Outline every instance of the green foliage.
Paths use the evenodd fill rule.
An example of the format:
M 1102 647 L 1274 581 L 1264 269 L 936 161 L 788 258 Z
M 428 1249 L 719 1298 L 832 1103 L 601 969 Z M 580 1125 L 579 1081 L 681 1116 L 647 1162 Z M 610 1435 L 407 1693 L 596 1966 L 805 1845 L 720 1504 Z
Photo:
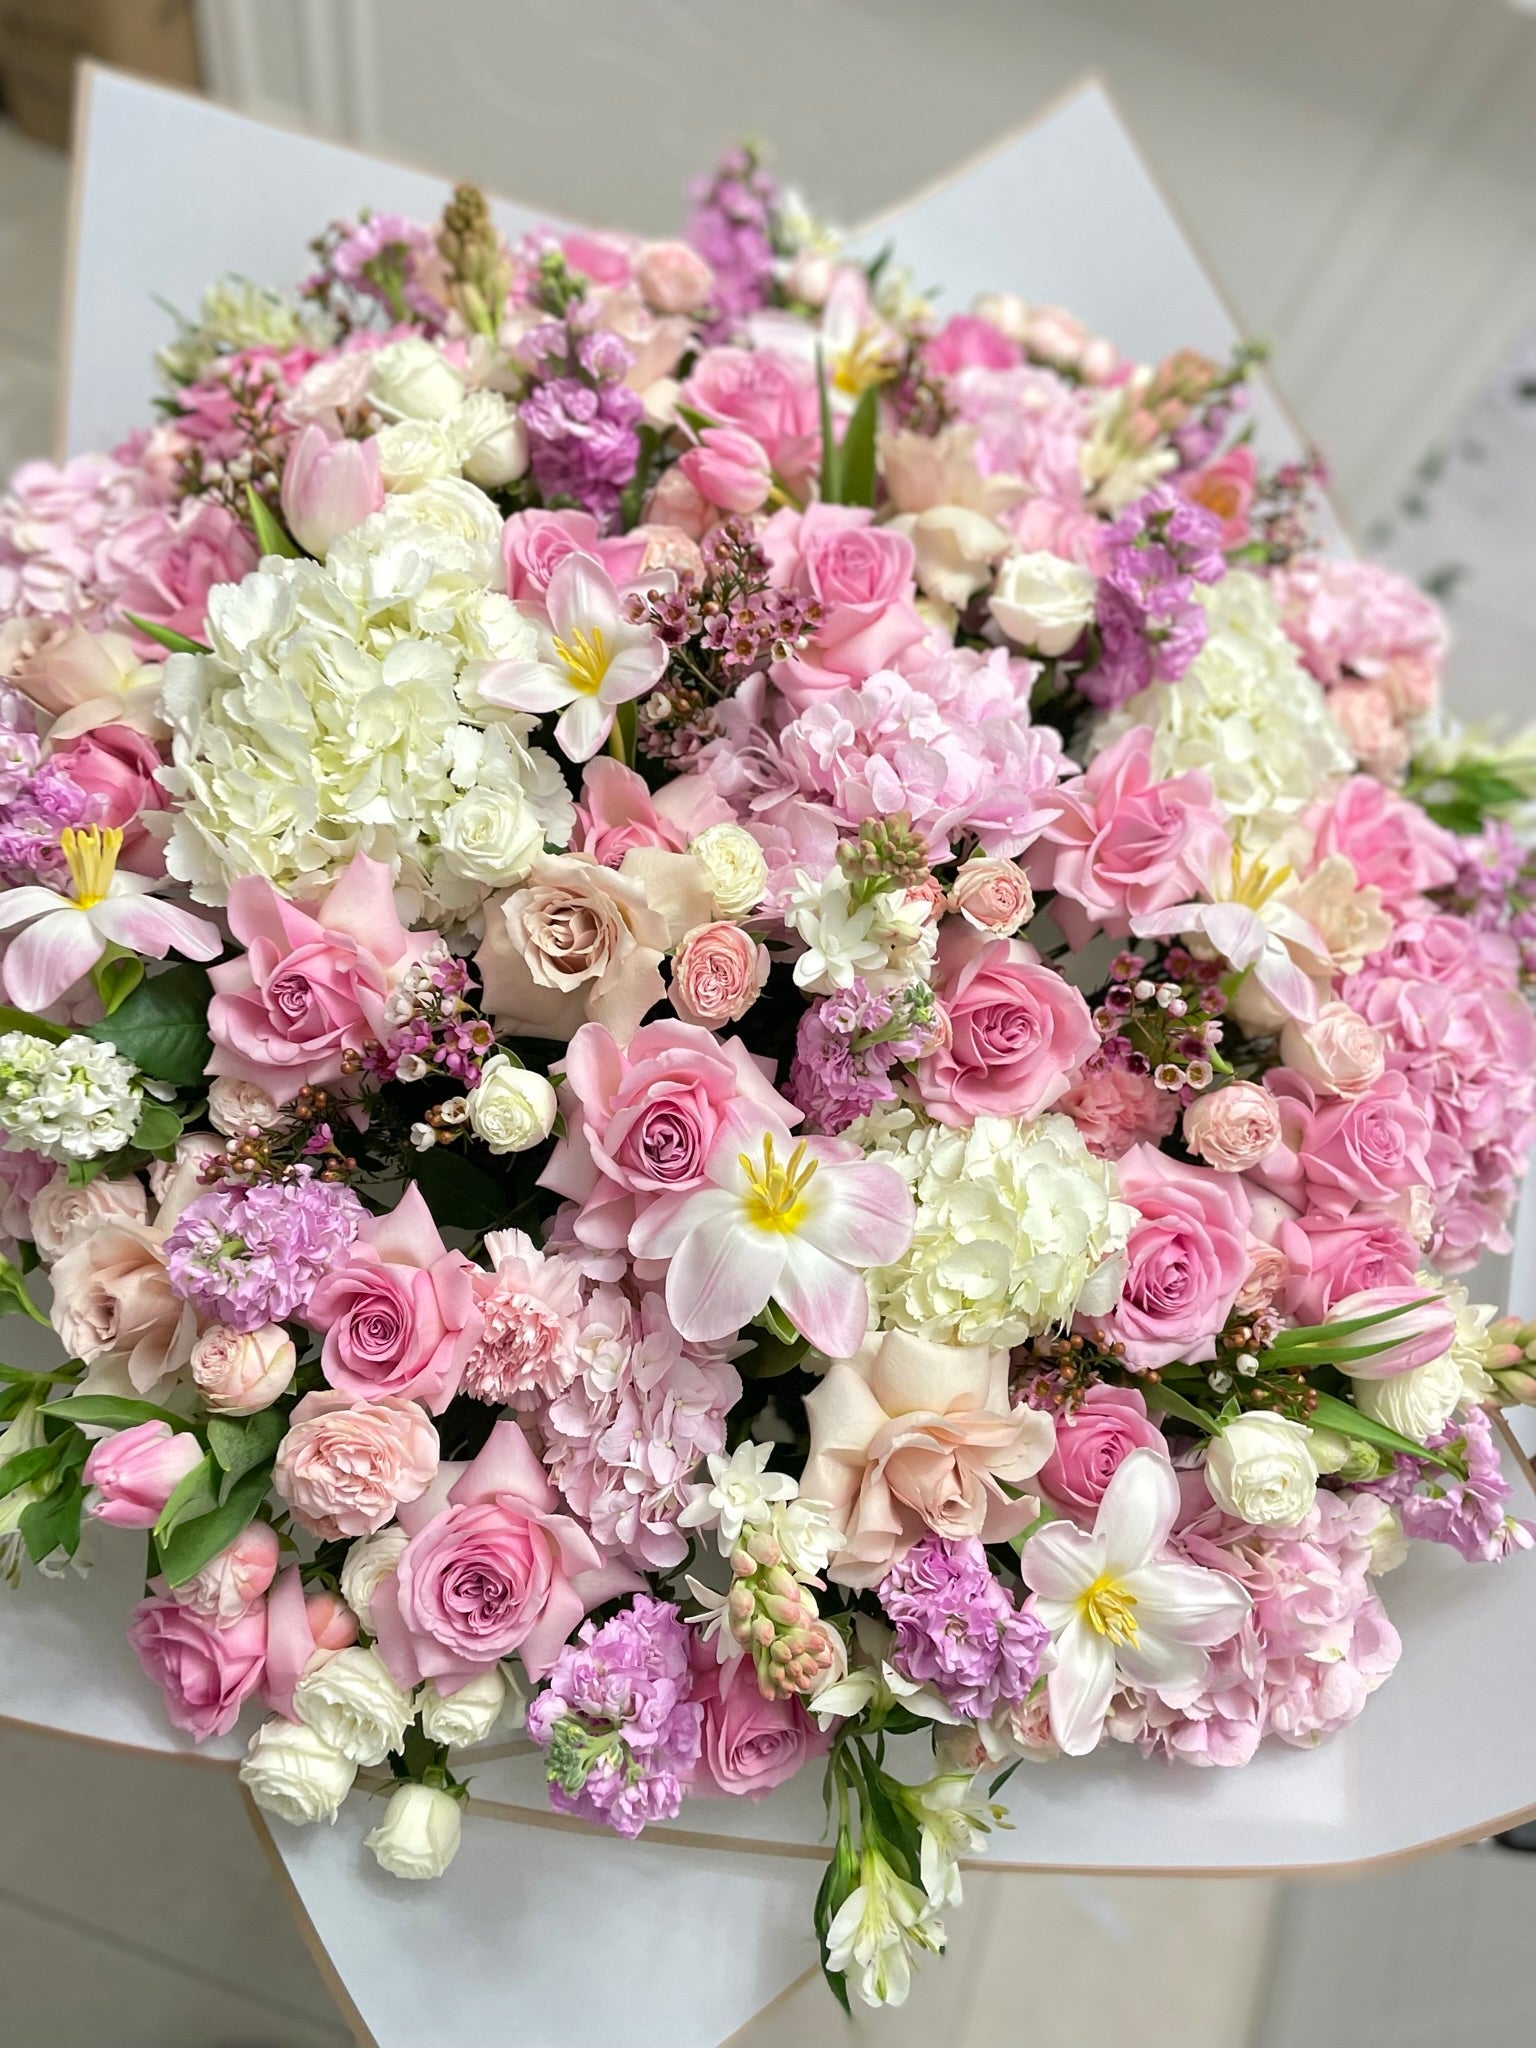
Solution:
M 292 559 L 300 557 L 302 551 L 252 486 L 248 484 L 246 488 L 248 511 L 260 554 L 264 557 L 274 555 Z
M 207 645 L 171 629 L 146 620 L 130 612 L 123 615 L 136 629 L 157 644 L 172 652 L 206 654 L 212 651 Z
M 87 1034 L 116 1048 L 146 1076 L 175 1087 L 194 1087 L 201 1081 L 212 1050 L 206 1022 L 213 989 L 206 968 L 190 963 L 181 963 L 142 981 L 125 998 L 109 1020 L 86 1027 Z
M 23 1273 L 9 1258 L 0 1256 L 0 1313 L 22 1313 L 44 1328 L 51 1328 L 50 1319 L 32 1300 L 25 1287 Z

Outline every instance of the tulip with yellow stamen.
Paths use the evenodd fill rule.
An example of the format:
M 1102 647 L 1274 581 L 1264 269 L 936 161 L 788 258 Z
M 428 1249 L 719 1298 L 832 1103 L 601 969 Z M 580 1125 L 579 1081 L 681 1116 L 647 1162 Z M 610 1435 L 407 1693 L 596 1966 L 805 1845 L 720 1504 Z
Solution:
M 69 895 L 35 884 L 0 893 L 0 932 L 25 927 L 7 944 L 0 975 L 9 1000 L 28 1011 L 43 1011 L 77 986 L 111 948 L 160 960 L 173 951 L 195 960 L 213 960 L 223 948 L 217 925 L 156 897 L 157 880 L 117 870 L 124 833 L 118 828 L 95 826 L 64 829 L 59 840 L 71 883 Z

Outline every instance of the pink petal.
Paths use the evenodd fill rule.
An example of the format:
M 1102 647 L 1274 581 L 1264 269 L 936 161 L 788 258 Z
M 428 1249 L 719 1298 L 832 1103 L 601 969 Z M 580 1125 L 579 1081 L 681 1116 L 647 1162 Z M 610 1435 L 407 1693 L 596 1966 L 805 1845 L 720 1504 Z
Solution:
M 911 1240 L 914 1213 L 911 1194 L 900 1174 L 885 1164 L 873 1161 L 847 1165 L 821 1165 L 807 1192 L 813 1198 L 799 1234 L 810 1244 L 834 1257 L 859 1267 L 886 1265 L 901 1257 Z
M 17 1006 L 35 1012 L 48 1008 L 87 974 L 105 950 L 105 942 L 94 928 L 88 914 L 78 909 L 57 909 L 18 935 L 8 947 L 0 971 L 7 992 Z
M 1057 1641 L 1057 1662 L 1047 1678 L 1047 1693 L 1052 1731 L 1065 1755 L 1085 1755 L 1097 1746 L 1115 1686 L 1115 1656 L 1111 1644 L 1084 1621 L 1072 1622 Z
M 568 680 L 562 672 L 547 664 L 532 660 L 499 662 L 482 673 L 475 686 L 485 702 L 501 707 L 539 713 L 557 709 L 569 701 L 573 693 Z
M 615 584 L 598 562 L 588 555 L 575 551 L 563 559 L 551 574 L 546 592 L 546 609 L 554 636 L 569 641 L 576 630 L 601 630 L 608 634 L 624 624 Z
M 810 1343 L 833 1359 L 847 1359 L 856 1352 L 866 1336 L 869 1320 L 869 1293 L 863 1277 L 807 1241 L 803 1234 L 783 1238 L 786 1251 L 783 1269 L 773 1290 L 774 1298 Z
M 57 892 L 40 886 L 26 886 L 7 891 L 0 895 L 0 931 L 49 915 L 56 910 L 70 907 L 70 900 Z
M 570 702 L 556 725 L 555 734 L 557 741 L 569 759 L 580 762 L 590 759 L 604 743 L 613 725 L 613 711 L 597 696 L 582 695 Z
M 135 952 L 159 959 L 173 950 L 189 958 L 203 961 L 217 957 L 224 943 L 216 925 L 181 908 L 145 895 L 110 897 L 94 907 L 90 916 L 98 932 L 113 942 Z
M 783 1270 L 785 1239 L 747 1228 L 727 1217 L 709 1219 L 688 1233 L 671 1261 L 666 1278 L 666 1303 L 676 1329 L 687 1339 L 702 1342 L 732 1336 L 764 1308 L 774 1292 Z
M 665 671 L 667 660 L 666 650 L 658 638 L 641 644 L 623 647 L 610 659 L 602 679 L 600 694 L 605 703 L 613 704 L 636 697 L 656 683 Z
M 1026 1541 L 1020 1557 L 1020 1572 L 1026 1584 L 1044 1600 L 1072 1603 L 1101 1572 L 1103 1557 L 1093 1537 L 1063 1519 L 1049 1523 Z
M 1318 995 L 1316 985 L 1278 945 L 1264 954 L 1253 969 L 1254 979 L 1288 1015 L 1303 1023 L 1313 1022 L 1318 1014 Z
M 1222 1572 L 1169 1560 L 1126 1574 L 1120 1583 L 1135 1600 L 1137 1624 L 1150 1634 L 1180 1644 L 1205 1648 L 1224 1641 L 1239 1629 L 1251 1606 L 1250 1596 L 1237 1580 Z
M 637 1217 L 629 1233 L 629 1249 L 636 1258 L 671 1258 L 689 1233 L 699 1225 L 739 1218 L 740 1204 L 736 1197 L 722 1189 L 663 1195 L 647 1203 Z

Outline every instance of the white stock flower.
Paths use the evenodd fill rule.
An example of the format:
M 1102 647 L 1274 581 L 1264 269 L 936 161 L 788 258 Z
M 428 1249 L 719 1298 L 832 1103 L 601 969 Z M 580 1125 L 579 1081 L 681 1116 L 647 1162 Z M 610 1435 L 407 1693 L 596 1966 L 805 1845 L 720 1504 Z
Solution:
M 337 1751 L 358 1766 L 377 1766 L 400 1745 L 414 1715 L 413 1697 L 400 1688 L 373 1649 L 354 1645 L 337 1651 L 299 1680 L 293 1696 L 294 1713 Z
M 1227 1426 L 1208 1446 L 1204 1471 L 1211 1498 L 1226 1513 L 1255 1526 L 1292 1527 L 1303 1520 L 1314 1504 L 1319 1466 L 1311 1445 L 1311 1430 L 1301 1422 L 1278 1415 L 1246 1413 Z
M 0 1149 L 35 1152 L 62 1165 L 116 1152 L 129 1142 L 139 1121 L 142 1106 L 135 1067 L 110 1046 L 83 1035 L 72 1035 L 55 1045 L 26 1031 L 0 1033 Z
M 509 1688 L 500 1666 L 475 1675 L 454 1693 L 444 1696 L 430 1680 L 422 1689 L 418 1701 L 423 1733 L 432 1741 L 463 1749 L 485 1741 L 501 1720 L 508 1706 Z M 514 1693 L 514 1704 L 522 1704 Z
M 553 1128 L 558 1108 L 555 1090 L 545 1076 L 515 1064 L 507 1054 L 496 1053 L 485 1063 L 479 1084 L 465 1097 L 469 1128 L 496 1154 L 523 1152 L 542 1142 Z
M 363 1839 L 383 1869 L 399 1879 L 422 1880 L 442 1876 L 458 1851 L 462 1825 L 460 1803 L 450 1792 L 422 1784 L 406 1781 L 392 1794 L 382 1822 Z
M 732 921 L 746 917 L 761 903 L 767 884 L 767 863 L 759 842 L 740 824 L 724 822 L 706 828 L 690 842 L 688 850 L 698 859 L 704 870 L 706 881 L 721 916 Z
M 803 1578 L 818 1578 L 826 1569 L 831 1556 L 844 1545 L 844 1533 L 833 1524 L 827 1504 L 797 1496 L 775 1506 L 771 1522 L 772 1531 L 791 1570 Z
M 770 1520 L 773 1504 L 793 1500 L 798 1492 L 797 1482 L 789 1475 L 766 1470 L 774 1445 L 744 1440 L 729 1458 L 717 1453 L 708 1456 L 709 1488 L 700 1487 L 676 1519 L 681 1527 L 697 1528 L 718 1527 L 721 1554 L 729 1555 L 739 1541 L 744 1528 L 765 1526 Z
M 917 1212 L 912 1241 L 901 1261 L 867 1275 L 882 1327 L 903 1327 L 940 1342 L 1009 1345 L 1069 1322 L 1075 1310 L 1106 1313 L 1117 1295 L 1132 1212 L 1119 1198 L 1114 1168 L 1089 1152 L 1071 1119 L 1050 1114 L 1031 1123 L 983 1115 L 970 1129 L 951 1129 L 901 1112 L 856 1124 L 849 1134 L 898 1169 L 911 1188 Z
M 395 1523 L 353 1543 L 341 1568 L 340 1579 L 342 1597 L 363 1628 L 371 1634 L 377 1634 L 372 1611 L 373 1594 L 381 1581 L 393 1575 L 400 1556 L 409 1540 L 405 1531 Z
M 925 896 L 882 888 L 864 902 L 857 901 L 849 875 L 839 866 L 818 879 L 799 871 L 785 920 L 803 941 L 806 949 L 793 966 L 796 985 L 808 994 L 827 994 L 850 987 L 857 977 L 874 989 L 929 979 L 938 934 L 931 903 Z
M 311 1727 L 274 1716 L 254 1732 L 238 1774 L 257 1806 L 296 1826 L 333 1822 L 355 1779 L 357 1767 Z
M 388 418 L 431 421 L 444 420 L 457 411 L 463 401 L 465 390 L 463 378 L 432 343 L 420 337 L 410 337 L 381 346 L 371 358 L 370 395 L 376 408 Z
M 996 624 L 1010 640 L 1049 659 L 1069 649 L 1095 617 L 1097 580 L 1089 570 L 1047 551 L 1014 555 L 1003 563 L 987 605 Z

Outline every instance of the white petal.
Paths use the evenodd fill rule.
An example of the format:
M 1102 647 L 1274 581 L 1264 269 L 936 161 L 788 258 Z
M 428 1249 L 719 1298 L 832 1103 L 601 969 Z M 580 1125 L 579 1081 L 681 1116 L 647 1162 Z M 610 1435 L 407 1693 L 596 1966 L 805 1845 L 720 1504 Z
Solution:
M 1111 1644 L 1083 1621 L 1075 1621 L 1057 1641 L 1057 1661 L 1046 1681 L 1052 1734 L 1066 1755 L 1085 1755 L 1097 1746 L 1115 1686 L 1115 1658 Z
M 1180 1507 L 1179 1487 L 1167 1456 L 1150 1447 L 1132 1450 L 1116 1470 L 1101 1500 L 1094 1531 L 1105 1555 L 1105 1569 L 1118 1578 L 1161 1554 Z

